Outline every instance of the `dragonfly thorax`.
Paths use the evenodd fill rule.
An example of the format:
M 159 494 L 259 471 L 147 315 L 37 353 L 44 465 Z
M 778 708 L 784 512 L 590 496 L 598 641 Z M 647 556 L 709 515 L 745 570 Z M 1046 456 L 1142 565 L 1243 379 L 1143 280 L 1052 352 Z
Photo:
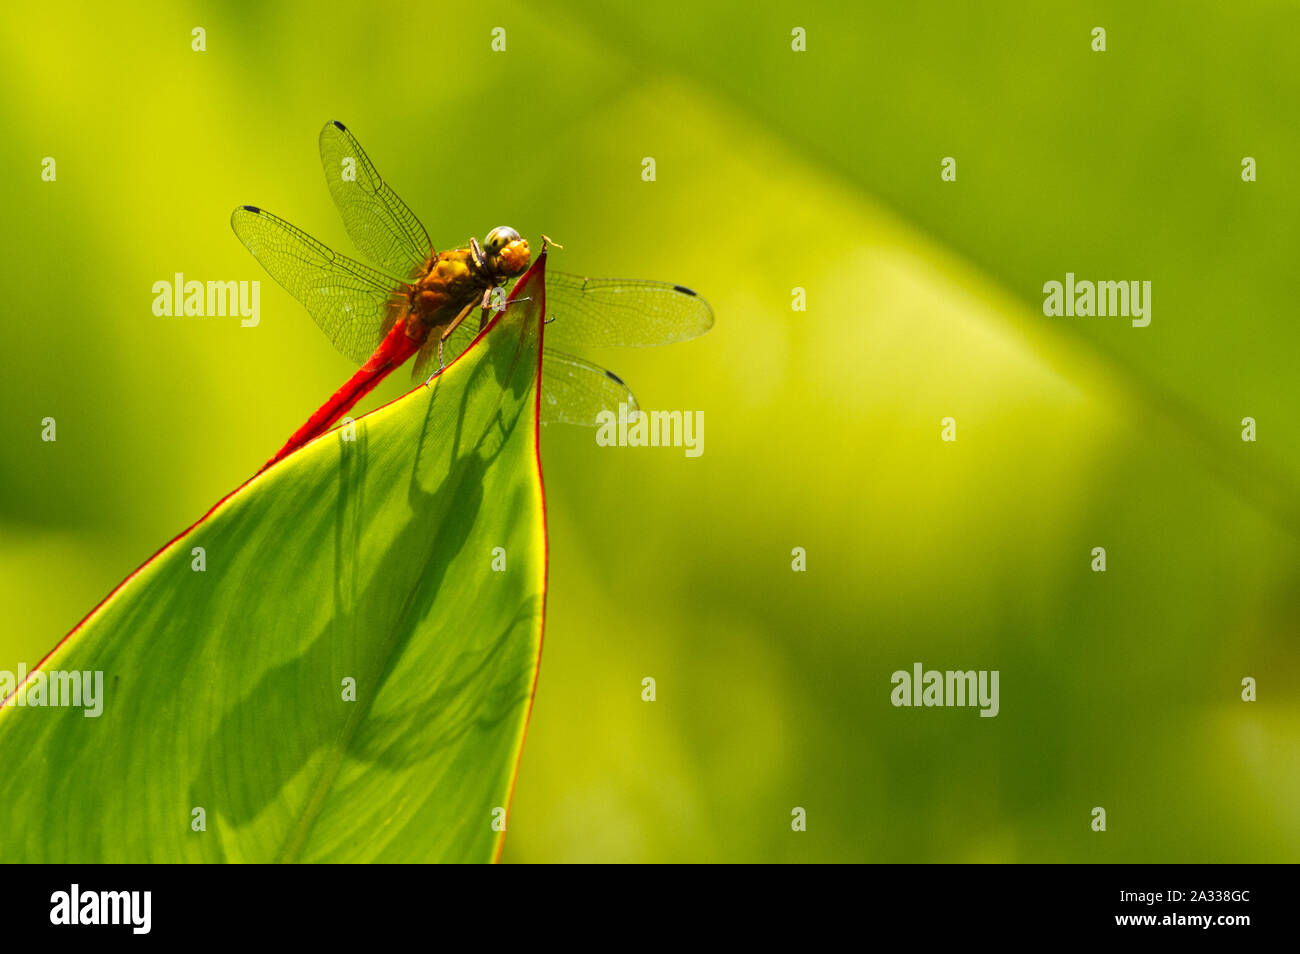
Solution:
M 512 228 L 500 227 L 491 231 L 482 245 L 472 238 L 469 246 L 452 249 L 433 255 L 407 293 L 409 313 L 413 321 L 408 322 L 407 333 L 421 342 L 430 330 L 454 327 L 461 311 L 481 301 L 490 288 L 504 284 L 524 271 L 531 258 L 528 243 Z

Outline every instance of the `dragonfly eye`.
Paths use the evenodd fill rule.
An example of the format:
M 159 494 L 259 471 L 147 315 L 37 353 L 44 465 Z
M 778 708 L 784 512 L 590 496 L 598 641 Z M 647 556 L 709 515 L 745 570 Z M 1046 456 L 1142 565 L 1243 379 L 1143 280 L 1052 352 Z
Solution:
M 486 236 L 483 247 L 489 255 L 495 255 L 500 252 L 512 242 L 519 241 L 521 236 L 514 228 L 502 226 L 493 229 Z

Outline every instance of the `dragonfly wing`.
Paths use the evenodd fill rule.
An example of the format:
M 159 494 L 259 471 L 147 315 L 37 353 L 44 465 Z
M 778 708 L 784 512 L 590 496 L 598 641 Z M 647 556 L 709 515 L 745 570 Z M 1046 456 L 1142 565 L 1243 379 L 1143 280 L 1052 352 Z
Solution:
M 232 214 L 231 224 L 236 235 L 277 282 L 304 305 L 315 321 L 340 352 L 358 364 L 365 362 L 389 330 L 404 297 L 402 287 L 387 275 L 335 252 L 287 222 L 257 207 L 243 206 Z
M 540 419 L 542 424 L 564 423 L 582 426 L 598 426 L 597 415 L 604 410 L 617 415 L 620 403 L 626 404 L 629 416 L 640 410 L 636 399 L 628 387 L 617 375 L 581 358 L 547 348 L 542 349 L 542 390 Z M 478 321 L 472 313 L 450 336 L 444 346 L 444 361 L 448 365 L 467 349 L 479 332 Z M 432 337 L 421 350 L 413 367 L 413 380 L 426 380 L 436 369 L 436 339 Z M 553 325 L 549 325 L 546 332 L 548 336 Z
M 577 357 L 545 348 L 542 357 L 542 369 L 541 424 L 565 423 L 583 426 L 598 426 L 597 415 L 604 410 L 618 415 L 620 403 L 627 405 L 627 414 L 632 417 L 638 409 L 635 398 L 625 383 L 611 372 Z
M 433 251 L 427 232 L 413 212 L 384 181 L 352 133 L 338 121 L 330 121 L 322 130 L 319 141 L 321 160 L 328 187 L 349 235 L 359 250 L 373 263 L 388 273 L 405 278 L 413 277 L 416 270 L 427 262 Z
M 547 317 L 553 320 L 546 329 L 547 340 L 568 346 L 580 345 L 653 346 L 688 340 L 707 332 L 713 325 L 713 312 L 708 303 L 695 292 L 683 286 L 653 281 L 588 278 L 547 269 L 546 278 Z
M 437 346 L 438 337 L 431 334 L 420 348 L 412 364 L 412 381 L 418 383 L 428 380 L 436 370 Z

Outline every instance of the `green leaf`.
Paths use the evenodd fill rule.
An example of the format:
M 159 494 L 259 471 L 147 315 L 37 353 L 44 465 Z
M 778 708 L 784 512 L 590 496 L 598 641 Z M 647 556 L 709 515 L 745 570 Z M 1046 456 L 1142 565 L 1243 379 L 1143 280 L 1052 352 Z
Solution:
M 494 821 L 507 809 L 528 716 L 540 652 L 546 571 L 544 518 L 536 423 L 545 252 L 516 286 L 510 307 L 436 380 L 356 422 L 353 442 L 335 430 L 242 487 L 127 580 L 43 661 L 42 671 L 103 672 L 102 713 L 88 718 L 85 708 L 20 705 L 16 695 L 0 711 L 0 800 L 8 821 L 0 830 L 0 857 L 11 862 L 489 861 L 499 853 L 504 833 Z M 356 702 L 343 699 L 346 679 L 355 679 Z M 204 810 L 206 831 L 194 831 L 195 808 Z M 33 674 L 24 687 L 26 696 L 47 677 Z M 205 569 L 194 568 L 201 547 Z

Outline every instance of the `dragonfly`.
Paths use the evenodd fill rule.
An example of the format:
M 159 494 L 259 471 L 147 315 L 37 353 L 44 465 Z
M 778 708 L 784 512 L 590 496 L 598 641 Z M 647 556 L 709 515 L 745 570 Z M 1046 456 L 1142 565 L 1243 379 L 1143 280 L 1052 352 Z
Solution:
M 293 434 L 262 471 L 330 429 L 389 374 L 413 356 L 412 379 L 428 381 L 468 347 L 486 321 L 489 309 L 501 309 L 506 286 L 526 270 L 532 254 L 528 242 L 513 228 L 501 225 L 460 247 L 437 252 L 419 219 L 383 179 L 351 131 L 338 121 L 330 121 L 319 135 L 320 156 L 329 190 L 350 238 L 370 265 L 342 255 L 267 210 L 246 204 L 233 212 L 231 222 L 235 234 L 274 279 L 304 306 L 337 350 L 362 367 Z M 689 340 L 707 332 L 714 323 L 712 308 L 700 295 L 685 286 L 659 281 L 593 278 L 548 269 L 546 275 L 547 339 L 565 346 L 654 346 Z M 639 405 L 620 377 L 584 359 L 549 347 L 543 348 L 541 422 L 596 426 L 599 413 L 625 404 L 633 417 Z M 467 318 L 481 307 L 479 326 Z

